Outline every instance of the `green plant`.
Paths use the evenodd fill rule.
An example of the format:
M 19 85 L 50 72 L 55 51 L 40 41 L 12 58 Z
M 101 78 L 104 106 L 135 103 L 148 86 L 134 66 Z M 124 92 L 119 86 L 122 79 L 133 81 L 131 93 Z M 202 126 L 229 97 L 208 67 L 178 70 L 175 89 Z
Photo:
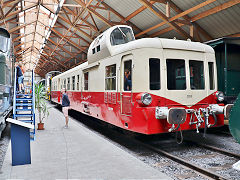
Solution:
M 38 110 L 39 114 L 39 122 L 42 123 L 43 119 L 47 117 L 48 117 L 49 113 L 48 109 L 49 109 L 47 105 L 46 98 L 46 91 L 44 85 L 41 83 L 35 85 L 35 108 Z

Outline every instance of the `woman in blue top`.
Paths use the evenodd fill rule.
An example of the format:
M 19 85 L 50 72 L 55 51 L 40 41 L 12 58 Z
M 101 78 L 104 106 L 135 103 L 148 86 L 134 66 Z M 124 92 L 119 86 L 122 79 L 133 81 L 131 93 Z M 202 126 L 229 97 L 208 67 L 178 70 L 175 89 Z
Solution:
M 66 90 L 64 87 L 61 91 L 62 93 L 62 110 L 66 120 L 66 126 L 65 124 L 64 128 L 68 128 L 68 120 L 69 122 L 68 111 L 70 106 L 70 102 L 68 96 L 66 92 Z

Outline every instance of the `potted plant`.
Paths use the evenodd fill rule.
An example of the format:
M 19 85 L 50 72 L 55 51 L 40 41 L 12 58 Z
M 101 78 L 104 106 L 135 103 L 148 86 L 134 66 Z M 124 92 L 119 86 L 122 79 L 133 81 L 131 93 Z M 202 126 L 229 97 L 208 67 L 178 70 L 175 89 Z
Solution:
M 49 114 L 49 113 L 46 101 L 46 93 L 44 85 L 41 83 L 35 85 L 35 107 L 38 111 L 39 113 L 39 117 L 38 130 L 42 130 L 44 129 L 44 125 L 43 121 Z

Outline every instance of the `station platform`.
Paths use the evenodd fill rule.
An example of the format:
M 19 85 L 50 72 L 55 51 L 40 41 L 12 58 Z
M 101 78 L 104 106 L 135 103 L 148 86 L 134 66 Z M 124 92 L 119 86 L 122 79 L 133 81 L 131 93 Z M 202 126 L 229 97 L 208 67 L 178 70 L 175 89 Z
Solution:
M 88 129 L 79 122 L 70 117 L 69 128 L 65 130 L 63 127 L 65 123 L 63 114 L 55 108 L 50 108 L 50 114 L 47 120 L 44 121 L 45 125 L 45 130 L 36 132 L 36 140 L 31 142 L 31 153 L 32 163 L 28 165 L 14 166 L 11 165 L 11 144 L 10 142 L 0 174 L 0 179 L 16 179 L 33 180 L 74 179 L 153 179 L 171 179 L 164 174 L 146 164 L 130 154 L 126 152 L 107 140 Z

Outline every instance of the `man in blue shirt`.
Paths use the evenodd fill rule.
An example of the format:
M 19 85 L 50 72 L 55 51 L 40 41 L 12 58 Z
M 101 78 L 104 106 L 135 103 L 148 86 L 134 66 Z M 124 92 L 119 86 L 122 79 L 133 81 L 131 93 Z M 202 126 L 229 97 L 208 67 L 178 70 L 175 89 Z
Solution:
M 23 90 L 23 77 L 24 79 L 23 73 L 19 65 L 21 65 L 17 62 L 15 62 L 16 74 L 17 78 L 16 76 L 17 79 L 16 80 L 18 83 L 17 82 L 18 86 L 18 90 L 21 94 Z
M 68 111 L 70 106 L 70 102 L 68 96 L 66 92 L 66 89 L 64 88 L 61 90 L 62 94 L 62 109 L 64 116 L 66 120 L 66 124 L 65 124 L 64 128 L 68 128 L 68 120 L 69 122 Z
M 131 91 L 132 87 L 131 77 L 131 73 L 127 68 L 124 73 L 124 91 Z

